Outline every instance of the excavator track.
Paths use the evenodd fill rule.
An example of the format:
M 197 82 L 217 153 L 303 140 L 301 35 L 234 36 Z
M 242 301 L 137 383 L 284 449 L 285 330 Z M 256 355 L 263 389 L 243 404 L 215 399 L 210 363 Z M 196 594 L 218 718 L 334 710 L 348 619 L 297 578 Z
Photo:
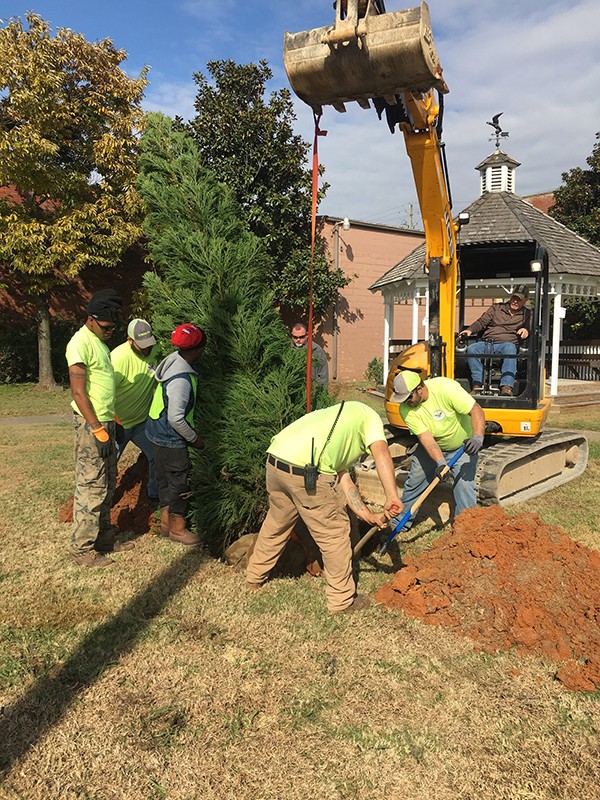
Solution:
M 478 504 L 485 506 L 495 504 L 506 506 L 522 502 L 545 493 L 581 475 L 585 470 L 588 459 L 588 441 L 582 433 L 556 429 L 548 429 L 533 439 L 519 439 L 513 438 L 496 441 L 479 452 L 476 484 Z M 374 460 L 370 458 L 355 467 L 355 479 L 360 492 L 367 504 L 378 509 L 384 506 L 385 496 L 376 472 Z M 386 434 L 396 466 L 397 481 L 401 488 L 408 474 L 409 456 L 406 452 L 417 440 L 386 425 Z M 424 507 L 429 514 L 435 507 L 450 501 L 451 491 L 447 484 L 438 488 Z
M 572 431 L 553 429 L 547 429 L 534 439 L 512 439 L 495 443 L 483 449 L 479 455 L 476 481 L 479 505 L 500 504 L 504 506 L 520 503 L 549 491 L 581 475 L 586 467 L 588 459 L 588 442 L 583 434 Z

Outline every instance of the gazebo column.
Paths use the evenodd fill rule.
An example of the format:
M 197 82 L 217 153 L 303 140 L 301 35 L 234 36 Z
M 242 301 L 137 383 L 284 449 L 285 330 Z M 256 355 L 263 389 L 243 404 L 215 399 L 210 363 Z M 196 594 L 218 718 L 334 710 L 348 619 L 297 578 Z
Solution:
M 551 368 L 550 387 L 550 395 L 554 398 L 558 393 L 558 378 L 561 336 L 562 332 L 562 321 L 566 314 L 566 309 L 562 307 L 562 293 L 557 293 L 554 297 L 554 306 L 552 336 Z
M 415 294 L 412 300 L 412 324 L 411 343 L 416 344 L 419 340 L 419 308 L 418 291 L 415 287 Z
M 386 384 L 389 371 L 390 341 L 393 335 L 394 325 L 394 306 L 393 297 L 386 298 L 385 297 L 385 304 L 384 330 L 383 355 L 383 384 Z

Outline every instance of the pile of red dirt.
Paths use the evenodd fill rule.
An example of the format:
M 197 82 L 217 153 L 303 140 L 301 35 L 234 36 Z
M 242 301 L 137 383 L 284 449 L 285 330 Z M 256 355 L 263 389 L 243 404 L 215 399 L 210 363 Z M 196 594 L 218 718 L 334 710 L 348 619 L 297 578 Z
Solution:
M 447 627 L 476 641 L 481 649 L 490 653 L 515 648 L 521 654 L 534 654 L 562 663 L 555 676 L 569 689 L 594 691 L 600 684 L 600 554 L 575 542 L 560 528 L 545 524 L 534 514 L 507 516 L 499 505 L 465 511 L 456 519 L 453 530 L 442 535 L 428 551 L 414 558 L 408 556 L 392 582 L 377 591 L 376 599 L 387 606 L 431 624 Z
M 155 525 L 155 514 L 158 504 L 157 500 L 151 500 L 147 495 L 148 469 L 147 462 L 144 456 L 140 454 L 138 460 L 119 474 L 111 514 L 111 523 L 121 531 L 131 532 L 137 535 L 142 535 L 151 531 Z M 73 498 L 72 495 L 59 511 L 59 518 L 61 522 L 72 522 L 73 516 Z

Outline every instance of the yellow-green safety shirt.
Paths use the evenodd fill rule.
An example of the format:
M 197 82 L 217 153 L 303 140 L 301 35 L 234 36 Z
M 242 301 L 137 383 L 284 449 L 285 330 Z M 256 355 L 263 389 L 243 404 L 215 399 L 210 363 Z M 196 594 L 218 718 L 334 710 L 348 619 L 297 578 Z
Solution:
M 430 431 L 442 451 L 448 452 L 458 449 L 466 439 L 473 435 L 470 412 L 475 404 L 475 399 L 454 380 L 444 377 L 437 377 L 424 381 L 429 393 L 428 399 L 414 408 L 405 403 L 400 404 L 400 415 L 412 434 L 417 435 Z
M 387 441 L 380 415 L 361 401 L 346 401 L 330 440 L 325 447 L 326 441 L 340 408 L 340 404 L 317 410 L 305 415 L 289 425 L 273 437 L 267 452 L 284 461 L 302 467 L 311 462 L 311 446 L 314 438 L 314 463 L 319 465 L 319 473 L 334 474 L 348 468 L 362 456 L 375 441 Z
M 114 372 L 109 350 L 106 344 L 102 341 L 84 324 L 73 336 L 68 343 L 66 349 L 66 359 L 69 367 L 81 362 L 86 368 L 86 394 L 97 417 L 100 422 L 113 421 L 115 414 L 115 383 Z M 75 412 L 81 415 L 81 411 L 73 399 L 71 405 Z

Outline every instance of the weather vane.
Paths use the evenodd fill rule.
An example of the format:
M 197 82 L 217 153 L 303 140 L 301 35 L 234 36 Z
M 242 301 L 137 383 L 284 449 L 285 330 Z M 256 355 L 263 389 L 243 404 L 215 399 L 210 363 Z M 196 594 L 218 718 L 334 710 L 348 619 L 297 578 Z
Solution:
M 506 138 L 509 136 L 509 132 L 503 131 L 499 123 L 499 118 L 504 112 L 500 112 L 493 116 L 491 121 L 487 121 L 486 123 L 494 128 L 495 132 L 489 139 L 491 142 L 495 137 L 496 146 L 498 149 L 500 142 L 500 138 Z

